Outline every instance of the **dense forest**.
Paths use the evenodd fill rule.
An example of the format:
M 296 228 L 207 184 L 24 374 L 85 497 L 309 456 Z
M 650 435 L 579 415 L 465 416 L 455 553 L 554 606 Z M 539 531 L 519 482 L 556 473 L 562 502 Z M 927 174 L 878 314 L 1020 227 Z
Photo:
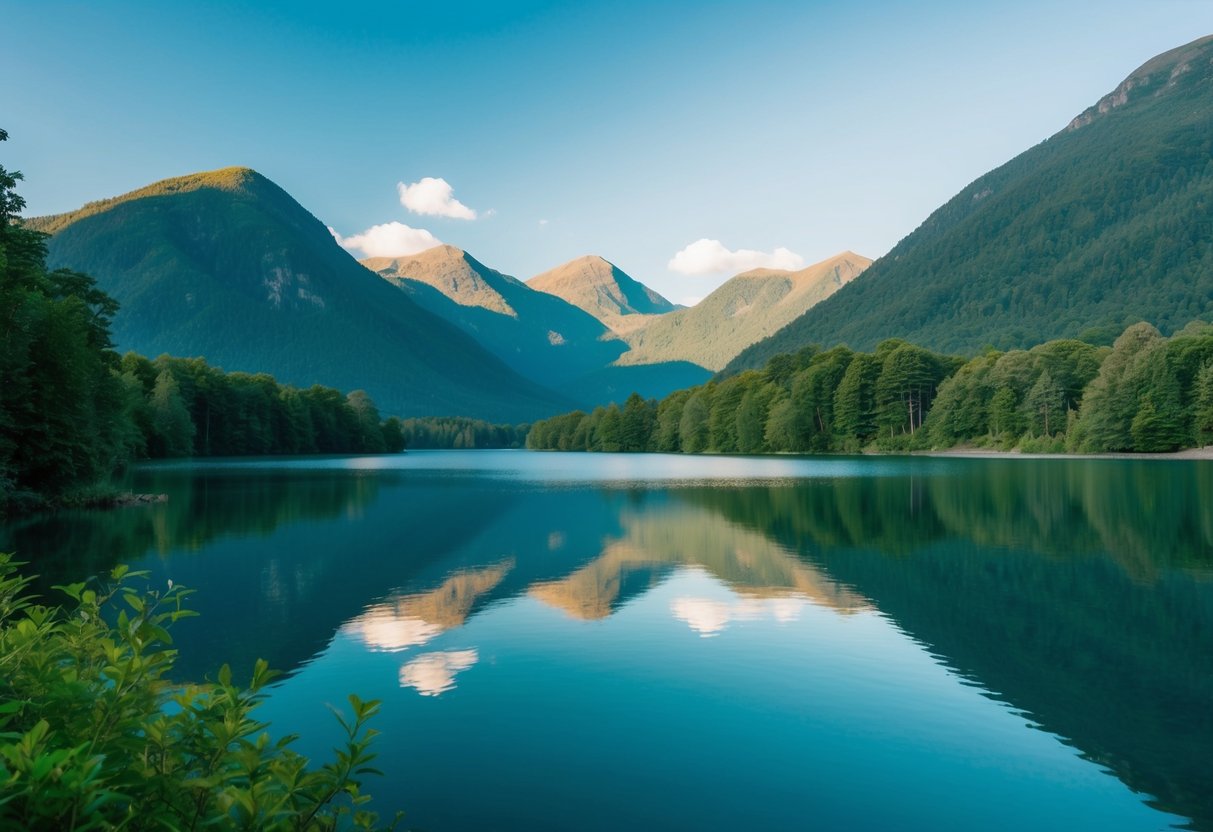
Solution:
M 526 442 L 529 448 L 566 450 L 746 453 L 896 451 L 950 447 L 963 444 L 1030 451 L 1114 452 L 1123 451 L 1163 452 L 1213 442 L 1213 325 L 1196 321 L 1167 339 L 1146 322 L 1129 326 L 1110 348 L 1068 339 L 1047 342 L 1028 350 L 988 351 L 967 361 L 894 339 L 881 342 L 871 354 L 838 347 L 825 351 L 813 346 L 772 358 L 764 368 L 677 392 L 658 402 L 633 394 L 621 408 L 614 404 L 589 412 L 577 411 L 534 423 Z
M 119 306 L 87 276 L 67 269 L 47 269 L 45 235 L 14 223 L 25 203 L 14 188 L 22 175 L 0 168 L 0 511 L 76 499 L 134 458 L 284 453 L 397 451 L 404 447 L 400 421 L 394 417 L 382 422 L 373 401 L 360 390 L 347 395 L 319 385 L 303 390 L 281 385 L 265 374 L 226 373 L 197 359 L 118 357 L 110 337 L 110 324 Z
M 460 417 L 427 417 L 401 420 L 401 428 L 405 446 L 414 449 L 485 449 L 524 448 L 530 428 L 530 424 L 494 424 L 482 420 Z

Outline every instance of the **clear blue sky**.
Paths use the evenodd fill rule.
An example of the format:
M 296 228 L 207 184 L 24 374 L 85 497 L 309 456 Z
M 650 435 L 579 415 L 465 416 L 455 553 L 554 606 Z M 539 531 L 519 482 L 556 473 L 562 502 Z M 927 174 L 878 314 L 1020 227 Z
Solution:
M 0 124 L 11 132 L 0 161 L 25 173 L 29 215 L 62 211 L 172 175 L 232 165 L 250 165 L 277 182 L 346 238 L 390 221 L 427 232 L 523 279 L 580 254 L 598 253 L 675 300 L 705 295 L 728 274 L 681 275 L 667 267 L 674 254 L 699 239 L 719 240 L 724 248 L 771 252 L 783 247 L 809 264 L 846 248 L 878 257 L 969 181 L 1057 131 L 1149 57 L 1213 31 L 1213 4 L 1204 0 L 963 2 L 631 3 L 477 2 L 393 3 L 77 2 L 0 0 L 7 80 L 0 92 Z M 412 213 L 403 205 L 396 184 L 442 178 L 475 220 Z

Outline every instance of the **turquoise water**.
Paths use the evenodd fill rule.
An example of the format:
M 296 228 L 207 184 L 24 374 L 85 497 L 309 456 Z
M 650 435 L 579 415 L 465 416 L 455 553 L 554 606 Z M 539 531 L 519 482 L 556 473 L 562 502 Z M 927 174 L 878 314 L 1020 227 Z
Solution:
M 263 708 L 278 730 L 301 733 L 300 750 L 321 753 L 339 737 L 325 704 L 341 704 L 348 692 L 383 700 L 375 809 L 405 809 L 407 825 L 429 830 L 805 829 L 1213 829 L 1213 464 L 1108 460 L 680 457 L 465 451 L 382 457 L 224 461 L 147 466 L 135 473 L 135 489 L 169 493 L 168 504 L 106 512 L 63 513 L 0 529 L 0 547 L 38 561 L 45 586 L 123 561 L 193 587 L 201 617 L 178 625 L 182 674 L 201 678 L 225 660 L 247 668 L 258 655 L 288 672 Z

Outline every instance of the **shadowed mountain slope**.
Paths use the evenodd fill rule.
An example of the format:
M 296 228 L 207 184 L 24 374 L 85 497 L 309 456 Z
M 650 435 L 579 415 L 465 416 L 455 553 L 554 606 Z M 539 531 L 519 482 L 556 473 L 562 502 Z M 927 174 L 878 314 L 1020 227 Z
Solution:
M 645 316 L 660 315 L 680 308 L 656 292 L 632 278 L 613 264 L 598 256 L 590 255 L 577 258 L 532 278 L 526 283 L 530 288 L 559 297 L 590 314 L 616 333 L 625 335 L 650 320 Z
M 662 396 L 685 385 L 701 383 L 707 376 L 701 369 L 681 362 L 636 369 L 611 366 L 629 347 L 596 317 L 560 297 L 537 290 L 513 277 L 490 268 L 458 248 L 444 244 L 412 256 L 365 259 L 361 263 L 409 295 L 415 302 L 461 329 L 518 372 L 588 407 L 623 400 L 634 390 L 646 396 Z
M 168 180 L 61 215 L 32 219 L 26 224 L 48 233 L 49 265 L 87 272 L 122 305 L 112 328 L 118 348 L 148 354 L 201 355 L 225 369 L 270 373 L 283 382 L 304 386 L 319 383 L 345 390 L 366 389 L 383 411 L 406 416 L 452 414 L 519 421 L 558 411 L 569 403 L 560 396 L 515 374 L 459 330 L 424 309 L 365 270 L 335 243 L 327 228 L 275 184 L 250 169 L 231 168 Z

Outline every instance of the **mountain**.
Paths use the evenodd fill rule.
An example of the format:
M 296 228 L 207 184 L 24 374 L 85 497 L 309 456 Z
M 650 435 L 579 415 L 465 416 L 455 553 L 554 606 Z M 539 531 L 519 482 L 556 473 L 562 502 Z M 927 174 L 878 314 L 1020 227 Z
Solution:
M 694 307 L 672 312 L 650 321 L 627 337 L 632 349 L 619 359 L 621 364 L 646 364 L 661 361 L 685 360 L 713 370 L 720 370 L 741 351 L 775 332 L 864 272 L 872 260 L 848 251 L 798 271 L 757 269 L 734 276 Z
M 466 252 L 447 244 L 407 257 L 365 259 L 362 264 L 408 294 L 415 302 L 462 329 L 521 374 L 552 384 L 560 384 L 612 363 L 628 347 L 592 316 L 557 297 L 532 290 L 524 282 L 487 267 Z
M 625 399 L 634 389 L 647 397 L 661 397 L 680 387 L 701 383 L 707 377 L 702 369 L 680 361 L 647 368 L 624 368 L 611 366 L 629 347 L 600 320 L 558 296 L 535 290 L 528 284 L 490 268 L 458 248 L 444 244 L 408 257 L 372 258 L 361 261 L 363 265 L 403 291 L 419 305 L 455 325 L 519 373 L 588 407 Z
M 531 278 L 527 283 L 530 288 L 556 296 L 592 315 L 617 334 L 629 333 L 649 320 L 646 316 L 665 314 L 680 308 L 656 292 L 632 278 L 613 264 L 598 256 L 591 255 L 578 258 Z
M 527 420 L 567 408 L 572 403 L 511 371 L 472 339 L 364 269 L 336 244 L 327 228 L 270 180 L 247 168 L 230 168 L 163 181 L 122 196 L 89 204 L 74 212 L 28 220 L 28 226 L 48 233 L 48 264 L 87 272 L 122 305 L 112 328 L 117 347 L 147 354 L 201 355 L 227 370 L 270 373 L 283 382 L 304 386 L 319 383 L 345 390 L 365 389 L 384 412 L 405 416 L 454 414 L 502 420 Z
M 1213 198 L 1213 39 L 1212 35 L 1152 59 L 1054 136 L 970 184 L 873 265 L 864 277 L 733 361 L 728 370 L 760 366 L 772 355 L 813 343 L 868 349 L 887 337 L 899 337 L 936 350 L 974 352 L 989 344 L 1002 350 L 1070 336 L 1104 342 L 1138 319 L 1153 322 L 1166 334 L 1194 319 L 1213 315 L 1213 238 L 1208 221 Z

